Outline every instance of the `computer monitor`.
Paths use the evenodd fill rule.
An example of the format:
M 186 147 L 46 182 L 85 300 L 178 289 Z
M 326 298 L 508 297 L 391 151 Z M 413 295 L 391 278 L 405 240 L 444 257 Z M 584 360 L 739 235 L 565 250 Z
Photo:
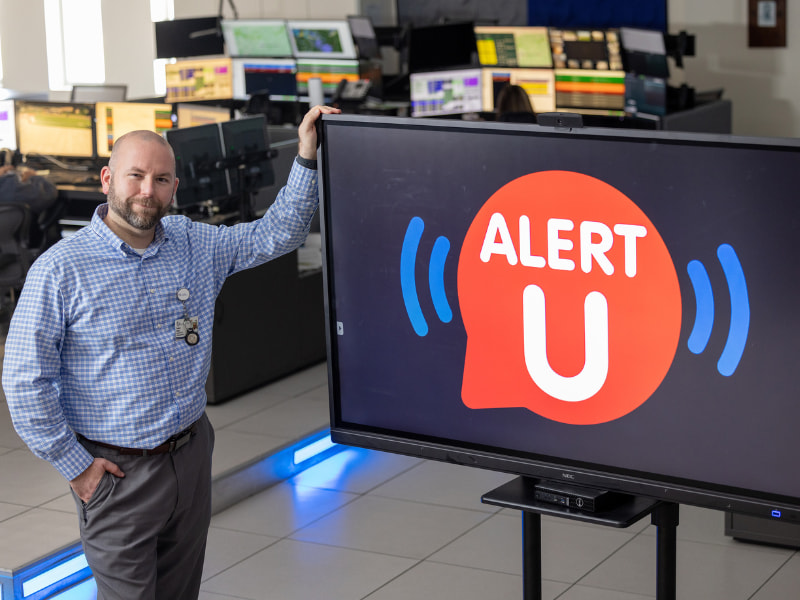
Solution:
M 372 21 L 368 16 L 353 16 L 346 17 L 358 52 L 358 57 L 362 59 L 376 59 L 381 57 L 379 45 Z
M 665 79 L 669 78 L 669 70 L 664 33 L 659 31 L 630 28 L 620 28 L 620 35 L 624 70 L 629 73 Z
M 234 58 L 232 66 L 233 74 L 233 96 L 237 99 L 248 99 L 251 94 L 267 91 L 269 100 L 274 101 L 296 101 L 298 96 L 297 83 L 297 63 L 294 59 L 242 58 Z
M 557 111 L 593 112 L 601 114 L 611 111 L 622 112 L 625 107 L 625 72 L 608 70 L 568 69 L 554 69 L 555 83 L 555 102 Z
M 552 68 L 552 55 L 547 27 L 475 26 L 474 30 L 480 64 L 484 66 L 493 66 L 539 68 Z
M 222 32 L 227 50 L 227 55 L 233 57 L 292 57 L 292 48 L 290 43 L 286 19 L 251 19 L 249 20 L 222 20 L 221 24 Z
M 626 73 L 625 78 L 625 111 L 630 114 L 635 115 L 643 113 L 647 115 L 657 115 L 664 116 L 667 112 L 667 81 L 662 78 Z
M 225 50 L 223 40 L 219 30 L 219 19 L 215 17 L 201 17 L 161 21 L 155 23 L 156 58 L 162 59 L 191 57 L 199 56 L 224 55 Z
M 289 20 L 288 25 L 293 55 L 297 58 L 338 59 L 353 59 L 357 58 L 355 46 L 348 22 L 344 20 Z
M 301 100 L 308 101 L 309 88 L 308 83 L 309 79 L 317 77 L 321 80 L 324 95 L 328 98 L 332 98 L 341 80 L 356 81 L 360 78 L 359 60 L 313 59 L 298 59 L 296 76 L 297 84 L 297 92 Z
M 477 57 L 477 48 L 473 22 L 465 22 L 417 27 L 410 27 L 408 35 L 408 69 L 409 73 L 430 71 L 435 69 L 461 67 L 478 64 Z
M 14 100 L 0 100 L 0 149 L 17 150 L 16 131 L 16 125 Z
M 224 160 L 222 141 L 218 123 L 185 128 L 170 129 L 165 132 L 165 137 L 173 149 L 176 163 L 176 173 L 179 179 L 179 186 L 172 204 L 178 209 L 187 208 L 207 202 L 221 201 L 230 197 L 230 189 L 226 171 L 217 164 Z
M 233 95 L 232 63 L 230 58 L 205 58 L 176 61 L 165 65 L 166 77 L 166 103 L 173 103 L 200 100 L 208 100 L 231 99 Z
M 497 98 L 502 88 L 509 84 L 521 86 L 527 93 L 535 113 L 555 112 L 555 77 L 552 69 L 504 68 L 483 68 L 482 73 L 482 110 L 486 112 L 495 111 Z
M 554 68 L 601 70 L 623 70 L 620 40 L 618 30 L 612 29 L 608 30 L 596 29 L 586 30 L 550 28 L 549 31 Z
M 95 157 L 94 132 L 94 105 L 81 103 L 65 103 L 17 100 L 15 105 L 17 129 L 17 142 L 19 151 L 23 155 L 37 154 L 58 157 L 91 158 Z
M 121 84 L 104 84 L 100 85 L 78 84 L 72 87 L 70 101 L 75 102 L 124 102 L 127 97 L 127 85 Z
M 126 133 L 136 130 L 147 130 L 162 134 L 173 127 L 172 114 L 172 105 L 168 104 L 135 103 L 121 102 L 97 102 L 95 106 L 95 123 L 97 155 L 104 158 L 110 157 L 113 146 L 117 139 Z
M 228 165 L 232 165 L 229 174 L 231 194 L 240 196 L 241 219 L 247 221 L 253 218 L 252 197 L 243 195 L 274 184 L 275 176 L 271 161 L 267 156 L 269 144 L 265 115 L 255 115 L 239 119 L 228 121 L 220 124 L 225 157 Z
M 482 111 L 482 73 L 481 68 L 431 72 L 427 73 L 414 73 L 410 74 L 411 117 L 429 117 L 477 112 Z
M 178 103 L 175 108 L 175 112 L 177 119 L 177 128 L 185 128 L 214 123 L 218 123 L 230 120 L 230 109 L 225 107 L 213 106 L 205 105 L 197 103 Z

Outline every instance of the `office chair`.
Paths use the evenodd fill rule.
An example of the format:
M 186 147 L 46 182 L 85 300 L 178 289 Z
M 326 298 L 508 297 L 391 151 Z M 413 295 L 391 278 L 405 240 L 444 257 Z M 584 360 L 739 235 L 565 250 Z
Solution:
M 31 261 L 31 256 L 26 244 L 28 235 L 31 212 L 27 204 L 2 204 L 0 208 L 0 314 L 9 318 L 15 307 L 17 294 L 24 284 Z

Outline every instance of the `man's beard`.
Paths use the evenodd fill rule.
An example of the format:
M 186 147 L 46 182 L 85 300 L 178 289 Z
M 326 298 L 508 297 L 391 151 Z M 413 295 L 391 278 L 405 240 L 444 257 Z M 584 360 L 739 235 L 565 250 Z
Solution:
M 124 200 L 118 197 L 115 192 L 113 175 L 109 184 L 109 190 L 107 196 L 108 202 L 110 209 L 125 220 L 128 224 L 137 229 L 142 230 L 147 230 L 152 229 L 169 210 L 169 205 L 164 206 L 159 208 L 157 212 L 150 215 L 143 215 L 135 213 L 133 209 L 134 200 L 138 199 L 147 207 L 154 207 L 158 208 L 158 202 L 153 199 L 146 200 L 135 196 Z

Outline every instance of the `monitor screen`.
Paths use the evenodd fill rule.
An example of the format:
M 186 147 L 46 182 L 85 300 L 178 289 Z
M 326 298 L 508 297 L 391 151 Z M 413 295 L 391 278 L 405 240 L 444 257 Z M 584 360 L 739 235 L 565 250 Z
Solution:
M 270 101 L 297 101 L 297 62 L 292 59 L 248 59 L 238 58 L 233 60 L 233 89 L 234 97 L 238 99 L 246 99 L 253 93 L 268 91 Z
M 356 59 L 357 55 L 352 35 L 347 21 L 319 21 L 289 20 L 288 25 L 293 55 L 298 58 Z
M 442 68 L 461 67 L 478 64 L 476 39 L 473 22 L 465 22 L 417 27 L 411 27 L 408 32 L 408 73 L 421 72 Z
M 235 57 L 291 57 L 292 53 L 286 21 L 274 19 L 251 20 L 222 20 L 221 26 L 228 56 Z
M 599 70 L 623 70 L 623 65 L 618 30 L 571 30 L 551 28 L 549 31 L 554 68 L 562 68 Z
M 175 110 L 177 121 L 176 127 L 185 128 L 214 123 L 218 123 L 230 120 L 230 109 L 225 107 L 211 106 L 194 103 L 178 103 Z
M 229 175 L 230 179 L 231 191 L 233 195 L 240 194 L 244 185 L 246 189 L 255 190 L 272 185 L 275 179 L 271 161 L 266 158 L 266 152 L 269 148 L 268 135 L 266 125 L 266 119 L 264 115 L 257 115 L 225 122 L 220 124 L 225 156 L 229 159 L 237 160 L 241 168 L 233 167 Z
M 341 80 L 356 81 L 360 78 L 359 61 L 353 60 L 298 59 L 296 77 L 297 85 L 297 92 L 301 100 L 307 101 L 309 92 L 308 83 L 309 79 L 317 77 L 321 80 L 324 95 L 329 98 L 333 96 Z
M 552 68 L 552 59 L 549 35 L 546 27 L 513 27 L 491 26 L 476 26 L 474 30 L 480 64 L 486 66 L 545 68 Z
M 358 53 L 359 58 L 366 59 L 376 59 L 381 57 L 380 49 L 375 31 L 371 19 L 367 16 L 348 16 L 347 19 Z
M 620 28 L 623 61 L 626 72 L 641 75 L 662 78 L 669 78 L 669 71 L 665 41 L 663 32 L 657 31 L 628 28 Z
M 570 69 L 555 69 L 555 100 L 557 110 L 572 111 L 590 110 L 609 111 L 622 111 L 625 107 L 625 71 Z
M 664 116 L 667 112 L 667 81 L 661 78 L 625 73 L 625 108 L 626 112 L 634 115 L 640 113 Z
M 199 100 L 231 99 L 233 95 L 232 68 L 231 58 L 214 58 L 212 59 L 196 59 L 180 61 L 166 64 L 166 102 L 171 103 Z
M 82 158 L 91 158 L 95 156 L 94 137 L 94 104 L 16 101 L 17 141 L 19 150 L 23 155 L 34 154 Z
M 533 125 L 325 114 L 322 121 L 321 195 L 329 381 L 333 441 L 517 474 L 536 479 L 550 479 L 800 523 L 800 478 L 794 476 L 800 451 L 798 387 L 800 270 L 800 207 L 796 195 L 800 140 L 592 128 L 559 130 Z
M 17 150 L 16 131 L 16 124 L 14 104 L 14 100 L 0 100 L 0 149 Z
M 488 112 L 494 111 L 496 107 L 496 101 L 501 89 L 508 84 L 521 86 L 527 93 L 535 113 L 551 112 L 555 110 L 555 78 L 553 69 L 503 68 L 483 68 L 482 73 L 482 110 Z
M 165 137 L 172 147 L 175 154 L 176 166 L 176 173 L 179 179 L 179 186 L 174 199 L 174 206 L 179 209 L 194 206 L 209 201 L 218 201 L 230 197 L 230 189 L 226 171 L 215 164 L 224 159 L 222 142 L 219 124 L 215 123 L 186 128 L 169 129 L 165 133 Z
M 481 69 L 463 69 L 465 70 L 441 71 L 426 73 L 411 73 L 410 78 L 411 112 L 412 117 L 437 116 L 475 112 L 480 112 L 482 108 L 482 87 L 481 83 L 482 73 Z
M 155 22 L 156 58 L 163 59 L 200 56 L 223 55 L 225 50 L 222 37 L 219 30 L 219 19 L 215 17 L 199 17 Z
M 95 121 L 97 156 L 102 157 L 110 157 L 114 142 L 121 136 L 131 131 L 138 130 L 147 130 L 162 134 L 173 126 L 172 117 L 172 106 L 167 104 L 133 103 L 121 102 L 117 103 L 105 102 L 98 102 L 95 106 Z

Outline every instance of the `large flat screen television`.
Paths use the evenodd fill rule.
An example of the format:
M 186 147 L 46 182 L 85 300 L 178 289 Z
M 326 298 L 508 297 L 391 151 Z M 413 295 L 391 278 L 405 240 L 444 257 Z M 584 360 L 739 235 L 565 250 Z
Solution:
M 800 155 L 800 140 L 592 128 L 551 128 L 535 125 L 327 114 L 321 122 L 321 200 L 332 439 L 336 442 L 511 473 L 537 480 L 556 480 L 656 499 L 794 522 L 800 521 L 800 483 L 795 465 L 800 454 L 798 382 L 800 315 L 800 205 L 795 194 Z

